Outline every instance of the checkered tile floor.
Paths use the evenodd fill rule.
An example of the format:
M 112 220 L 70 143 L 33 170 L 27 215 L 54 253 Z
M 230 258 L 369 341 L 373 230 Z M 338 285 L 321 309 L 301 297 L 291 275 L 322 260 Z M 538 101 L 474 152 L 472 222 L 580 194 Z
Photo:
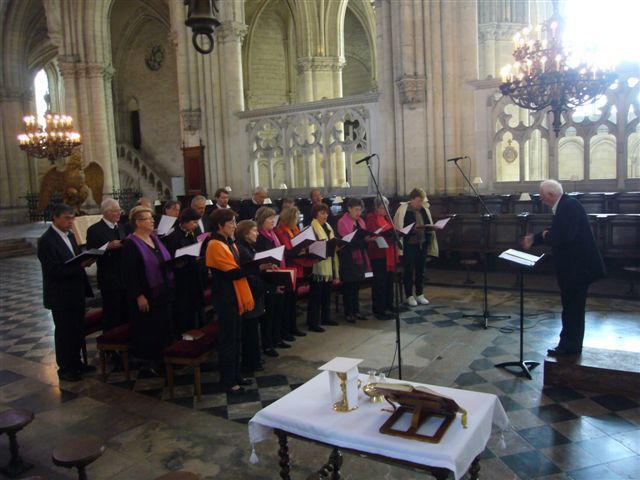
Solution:
M 500 321 L 494 338 L 480 353 L 478 357 L 460 368 L 460 373 L 451 386 L 498 395 L 511 420 L 511 427 L 505 434 L 506 448 L 501 448 L 499 435 L 494 435 L 483 455 L 482 466 L 483 478 L 507 479 L 516 478 L 575 479 L 640 479 L 640 392 L 638 399 L 581 391 L 558 387 L 546 388 L 542 386 L 542 365 L 533 371 L 533 380 L 527 381 L 507 371 L 493 367 L 497 363 L 516 359 L 519 352 L 518 336 L 519 318 Z M 244 424 L 259 410 L 303 383 L 307 379 L 269 373 L 269 369 L 257 376 L 245 395 L 230 397 L 220 389 L 215 363 L 203 367 L 202 383 L 203 395 L 199 401 L 193 397 L 193 372 L 187 367 L 176 372 L 174 399 L 170 400 L 164 380 L 134 366 L 130 382 L 125 381 L 123 373 L 115 371 L 109 375 L 108 383 L 148 396 Z M 41 276 L 37 260 L 33 256 L 0 261 L 0 351 L 38 363 L 54 363 L 53 325 L 49 312 L 43 309 L 40 294 Z M 466 313 L 477 313 L 463 307 L 437 304 L 403 311 L 400 319 L 408 326 L 424 324 L 427 329 L 456 329 L 481 330 L 482 326 L 476 319 L 462 317 Z M 551 311 L 539 310 L 527 315 L 524 357 L 529 360 L 544 361 L 542 353 L 557 340 L 558 316 Z M 2 406 L 30 408 L 36 412 L 53 408 L 76 397 L 76 393 L 64 389 L 64 384 L 62 390 L 53 387 L 6 401 Z M 619 321 L 608 316 L 607 321 L 593 327 L 595 335 L 607 335 L 610 330 L 623 329 L 626 338 L 635 338 L 636 346 L 640 341 L 640 325 L 630 312 Z M 0 369 L 0 389 L 24 378 L 5 364 Z M 91 363 L 98 365 L 94 341 L 88 341 Z

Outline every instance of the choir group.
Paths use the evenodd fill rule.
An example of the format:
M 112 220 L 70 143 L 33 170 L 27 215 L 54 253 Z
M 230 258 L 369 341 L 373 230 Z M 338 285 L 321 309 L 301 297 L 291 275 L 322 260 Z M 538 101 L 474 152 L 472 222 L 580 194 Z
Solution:
M 429 304 L 423 293 L 423 275 L 426 257 L 439 254 L 425 192 L 417 187 L 410 192 L 408 202 L 401 203 L 392 219 L 387 215 L 388 201 L 383 197 L 375 198 L 372 211 L 364 216 L 364 204 L 359 198 L 348 199 L 344 213 L 338 219 L 323 201 L 319 189 L 310 192 L 311 208 L 303 216 L 293 202 L 283 201 L 279 212 L 266 203 L 267 189 L 257 187 L 251 198 L 242 202 L 238 213 L 230 208 L 228 190 L 218 189 L 212 211 L 206 214 L 207 198 L 196 195 L 183 211 L 179 202 L 166 202 L 161 219 L 156 219 L 150 205 L 143 199 L 124 217 L 116 200 L 106 199 L 102 204 L 102 219 L 87 230 L 87 249 L 97 254 L 83 256 L 71 232 L 75 212 L 64 204 L 54 210 L 51 226 L 39 241 L 38 256 L 42 264 L 45 307 L 51 308 L 55 326 L 56 358 L 61 379 L 74 381 L 93 368 L 80 361 L 85 297 L 92 295 L 84 269 L 97 259 L 97 281 L 103 301 L 103 328 L 107 330 L 129 321 L 131 326 L 133 355 L 153 371 L 162 374 L 162 351 L 174 340 L 205 323 L 205 306 L 212 304 L 220 329 L 218 356 L 221 382 L 229 394 L 241 393 L 250 382 L 244 375 L 264 369 L 262 356 L 275 357 L 299 337 L 307 335 L 296 322 L 296 304 L 303 290 L 307 298 L 306 331 L 320 333 L 338 324 L 331 310 L 331 293 L 338 284 L 343 297 L 345 321 L 351 323 L 368 318 L 360 308 L 359 292 L 363 281 L 372 282 L 372 314 L 381 321 L 394 318 L 394 270 L 401 264 L 406 305 Z M 211 288 L 210 299 L 205 299 L 206 289 Z M 397 231 L 403 240 L 396 245 Z

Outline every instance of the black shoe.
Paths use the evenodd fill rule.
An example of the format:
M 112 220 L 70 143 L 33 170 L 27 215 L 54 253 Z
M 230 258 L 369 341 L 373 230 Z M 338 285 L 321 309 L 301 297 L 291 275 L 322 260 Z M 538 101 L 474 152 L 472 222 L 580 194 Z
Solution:
M 300 330 L 294 330 L 292 333 L 293 335 L 298 337 L 302 337 L 306 336 L 306 333 Z
M 309 327 L 309 331 L 314 332 L 320 333 L 325 332 L 325 329 L 319 326 L 312 326 L 314 327 Z
M 261 365 L 258 366 L 252 369 L 253 372 L 261 372 L 265 370 L 263 366 Z
M 279 354 L 275 349 L 271 348 L 264 350 L 264 355 L 271 357 L 278 357 L 279 355 Z
M 293 335 L 287 334 L 283 335 L 282 336 L 282 340 L 291 342 L 296 340 L 296 339 Z
M 77 382 L 82 380 L 82 375 L 78 372 L 58 372 L 58 376 L 60 380 L 70 382 Z
M 331 320 L 323 322 L 323 325 L 334 326 L 340 325 L 338 323 L 338 322 Z
M 357 313 L 354 315 L 356 319 L 361 320 L 367 320 L 368 318 L 368 317 L 360 313 Z
M 253 384 L 253 381 L 249 378 L 240 378 L 237 382 L 238 385 L 243 386 L 248 386 Z
M 345 317 L 345 321 L 349 323 L 355 323 L 355 319 L 354 316 L 348 315 Z
M 79 369 L 79 372 L 82 374 L 92 373 L 97 371 L 95 370 L 97 370 L 95 366 L 82 363 Z
M 582 351 L 579 349 L 580 350 L 567 349 L 560 347 L 555 347 L 555 348 L 547 350 L 547 355 L 552 357 L 569 356 L 576 355 L 580 355 Z
M 393 315 L 384 313 L 382 314 L 374 314 L 374 317 L 378 320 L 385 320 L 383 321 L 389 320 L 393 320 L 395 317 L 395 315 Z
M 276 346 L 276 348 L 280 348 L 284 349 L 291 348 L 291 345 L 288 344 L 283 341 L 280 341 Z
M 241 395 L 245 393 L 245 388 L 241 386 L 237 385 L 235 386 L 227 389 L 227 394 L 230 395 Z

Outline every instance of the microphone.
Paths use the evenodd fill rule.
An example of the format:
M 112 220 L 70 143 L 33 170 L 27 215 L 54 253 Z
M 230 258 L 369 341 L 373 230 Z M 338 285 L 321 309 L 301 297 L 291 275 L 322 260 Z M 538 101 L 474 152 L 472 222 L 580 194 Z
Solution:
M 375 156 L 377 156 L 378 155 L 374 153 L 372 154 L 367 156 L 359 160 L 355 163 L 356 165 L 364 162 L 368 162 L 369 160 Z
M 462 159 L 469 158 L 468 156 L 464 155 L 462 156 L 460 156 L 452 158 L 445 160 L 448 162 L 457 161 Z

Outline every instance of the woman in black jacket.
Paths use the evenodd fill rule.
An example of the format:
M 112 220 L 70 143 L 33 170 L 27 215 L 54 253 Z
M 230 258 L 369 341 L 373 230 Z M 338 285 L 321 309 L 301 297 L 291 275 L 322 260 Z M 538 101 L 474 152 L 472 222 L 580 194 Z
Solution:
M 266 311 L 261 320 L 262 345 L 265 355 L 276 357 L 278 353 L 274 348 L 290 348 L 291 346 L 283 341 L 285 340 L 292 341 L 296 339 L 287 332 L 283 337 L 282 330 L 282 320 L 285 314 L 284 289 L 277 289 L 266 294 Z M 282 245 L 274 230 L 276 218 L 276 214 L 274 210 L 268 207 L 261 207 L 256 213 L 256 221 L 259 234 L 256 243 L 256 251 L 260 252 L 272 249 Z M 284 261 L 278 267 L 285 268 Z
M 264 370 L 260 353 L 259 319 L 265 312 L 265 294 L 267 285 L 260 277 L 260 271 L 269 267 L 270 265 L 251 264 L 256 253 L 255 246 L 258 235 L 258 230 L 256 222 L 249 220 L 244 220 L 238 223 L 236 231 L 236 243 L 240 257 L 240 264 L 248 274 L 247 278 L 254 300 L 255 306 L 253 310 L 244 314 L 242 321 L 242 345 L 241 364 L 244 371 L 251 372 Z
M 176 337 L 189 330 L 199 327 L 204 315 L 203 311 L 204 305 L 204 278 L 205 268 L 203 262 L 192 256 L 183 256 L 176 259 L 175 255 L 177 250 L 197 243 L 195 232 L 198 226 L 199 213 L 190 207 L 181 212 L 177 227 L 168 235 L 162 238 L 162 240 L 173 259 L 172 265 L 175 278 L 175 298 L 173 312 L 172 334 Z

